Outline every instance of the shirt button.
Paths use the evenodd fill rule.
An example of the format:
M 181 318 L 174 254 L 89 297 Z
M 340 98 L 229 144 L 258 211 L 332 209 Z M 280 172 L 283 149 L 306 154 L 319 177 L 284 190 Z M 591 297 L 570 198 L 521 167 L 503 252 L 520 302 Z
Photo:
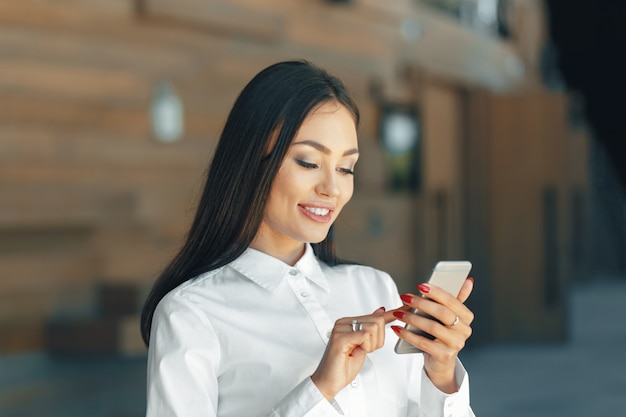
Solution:
M 292 269 L 289 270 L 289 274 L 293 276 L 297 275 L 298 273 L 298 271 L 297 270 L 292 268 Z
M 357 380 L 353 380 L 351 383 L 351 386 L 356 388 L 359 384 Z
M 305 291 L 301 291 L 303 292 L 300 292 L 300 296 L 304 298 L 307 298 L 309 295 L 309 293 Z

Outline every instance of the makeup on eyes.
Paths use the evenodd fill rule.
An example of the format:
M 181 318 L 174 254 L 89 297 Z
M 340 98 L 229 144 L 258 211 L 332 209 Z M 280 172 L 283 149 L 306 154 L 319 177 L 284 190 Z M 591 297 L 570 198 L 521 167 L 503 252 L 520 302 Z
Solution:
M 304 160 L 296 158 L 293 159 L 296 163 L 304 168 L 311 169 L 315 169 L 320 168 L 318 164 L 308 162 Z M 337 170 L 345 174 L 350 175 L 354 175 L 354 168 L 338 167 Z
M 318 165 L 314 163 L 311 163 L 307 162 L 304 160 L 296 158 L 294 158 L 295 162 L 299 165 L 305 168 L 313 169 L 318 168 Z

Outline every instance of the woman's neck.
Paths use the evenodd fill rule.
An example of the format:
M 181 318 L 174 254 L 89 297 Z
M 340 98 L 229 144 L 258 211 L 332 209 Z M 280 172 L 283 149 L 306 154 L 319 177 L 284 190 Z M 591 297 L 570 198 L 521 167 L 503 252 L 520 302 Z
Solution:
M 258 235 L 249 246 L 252 248 L 281 260 L 287 264 L 292 266 L 296 264 L 305 253 L 306 245 L 300 242 L 293 242 L 293 244 L 277 244 L 274 242 L 262 238 L 264 237 Z

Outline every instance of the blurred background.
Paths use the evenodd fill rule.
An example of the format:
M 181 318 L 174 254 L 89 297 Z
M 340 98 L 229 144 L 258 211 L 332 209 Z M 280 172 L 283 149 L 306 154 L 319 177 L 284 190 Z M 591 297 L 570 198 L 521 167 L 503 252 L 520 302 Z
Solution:
M 363 111 L 355 195 L 336 224 L 339 255 L 390 272 L 402 291 L 412 291 L 438 260 L 470 259 L 477 286 L 468 304 L 476 314 L 474 333 L 462 355 L 472 381 L 473 406 L 478 416 L 620 415 L 626 407 L 626 302 L 626 242 L 624 80 L 618 57 L 626 43 L 623 29 L 624 7 L 611 1 L 490 0 L 0 0 L 0 416 L 142 416 L 145 409 L 145 350 L 139 334 L 138 311 L 153 280 L 177 250 L 191 220 L 204 174 L 226 116 L 240 90 L 260 69 L 280 60 L 306 58 L 343 79 Z

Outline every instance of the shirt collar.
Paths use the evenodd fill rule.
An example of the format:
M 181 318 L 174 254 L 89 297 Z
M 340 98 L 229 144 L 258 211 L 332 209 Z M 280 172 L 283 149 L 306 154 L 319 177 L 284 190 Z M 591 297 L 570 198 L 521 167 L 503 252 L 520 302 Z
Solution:
M 247 248 L 242 255 L 231 263 L 230 266 L 254 282 L 270 291 L 274 291 L 293 268 L 299 271 L 308 279 L 323 289 L 327 291 L 329 290 L 328 282 L 314 253 L 311 245 L 307 243 L 305 249 L 305 253 L 293 267 L 280 260 L 265 253 L 252 248 Z

